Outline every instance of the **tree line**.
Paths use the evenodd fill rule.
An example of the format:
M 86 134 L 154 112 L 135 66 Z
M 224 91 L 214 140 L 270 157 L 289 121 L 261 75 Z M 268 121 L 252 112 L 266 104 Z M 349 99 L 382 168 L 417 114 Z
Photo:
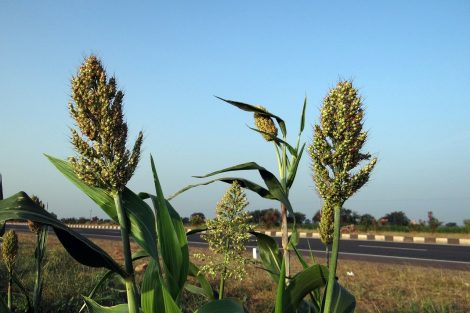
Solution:
M 426 219 L 416 221 L 411 219 L 402 211 L 392 211 L 379 218 L 377 218 L 370 214 L 360 214 L 357 212 L 346 208 L 341 211 L 341 226 L 354 225 L 357 230 L 363 231 L 376 230 L 407 231 L 451 232 L 470 232 L 470 219 L 463 220 L 463 226 L 459 226 L 456 222 L 449 222 L 445 224 L 433 215 L 433 211 L 429 211 Z M 268 208 L 268 209 L 248 211 L 250 218 L 250 223 L 256 225 L 267 228 L 272 228 L 280 226 L 281 220 L 281 214 L 278 209 Z M 305 228 L 313 229 L 317 229 L 319 225 L 321 214 L 320 209 L 310 218 L 301 212 L 294 212 L 294 216 L 290 215 L 286 218 L 289 224 L 294 223 L 294 217 L 297 224 Z M 205 214 L 201 212 L 196 212 L 187 217 L 183 217 L 183 223 L 190 226 L 199 226 L 204 224 L 206 219 Z

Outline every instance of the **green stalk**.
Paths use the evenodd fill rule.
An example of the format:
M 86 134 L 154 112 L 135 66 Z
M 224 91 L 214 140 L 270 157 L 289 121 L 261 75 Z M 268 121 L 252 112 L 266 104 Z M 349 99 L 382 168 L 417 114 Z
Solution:
M 35 281 L 33 293 L 33 311 L 37 313 L 39 312 L 39 308 L 41 301 L 42 296 L 43 278 L 42 271 L 43 273 L 43 262 L 45 254 L 46 245 L 48 234 L 48 227 L 43 225 L 39 232 L 36 236 L 36 249 L 35 253 L 36 269 Z
M 226 273 L 226 269 L 224 266 L 224 270 L 221 276 L 221 278 L 219 288 L 219 300 L 221 300 L 223 299 L 224 289 L 225 281 L 224 277 Z
M 332 302 L 333 292 L 336 275 L 337 262 L 338 258 L 339 247 L 340 235 L 340 221 L 341 205 L 337 205 L 334 209 L 334 234 L 333 239 L 332 252 L 329 266 L 328 285 L 327 283 L 325 302 L 324 313 L 330 313 Z
M 122 198 L 120 193 L 115 193 L 114 198 L 115 204 L 119 222 L 120 226 L 122 242 L 123 246 L 123 251 L 125 263 L 125 270 L 128 275 L 125 279 L 126 288 L 129 313 L 138 313 L 139 311 L 138 300 L 136 296 L 135 281 L 130 244 L 129 233 L 129 227 L 128 218 L 126 213 L 123 209 L 122 204 Z
M 290 275 L 290 257 L 288 247 L 288 235 L 287 214 L 287 210 L 285 205 L 281 202 L 281 229 L 282 239 L 283 257 L 285 261 L 285 268 L 286 282 L 287 284 L 287 279 Z M 287 195 L 288 192 L 287 187 L 287 155 L 286 146 L 282 144 L 282 155 L 280 161 L 281 165 L 280 170 L 280 177 L 282 186 Z M 286 141 L 285 135 L 282 140 Z M 279 160 L 279 153 L 278 158 Z
M 12 272 L 9 272 L 8 286 L 7 297 L 7 305 L 10 310 L 11 310 L 12 306 Z
M 39 311 L 39 307 L 41 295 L 42 283 L 41 262 L 38 260 L 36 260 L 36 272 L 34 288 L 33 295 L 33 312 L 38 313 Z
M 224 268 L 221 277 L 219 288 L 219 300 L 222 300 L 223 298 L 225 283 L 225 277 L 227 268 L 226 265 L 228 262 L 228 255 L 229 243 L 227 239 L 226 244 L 226 249 L 224 257 Z

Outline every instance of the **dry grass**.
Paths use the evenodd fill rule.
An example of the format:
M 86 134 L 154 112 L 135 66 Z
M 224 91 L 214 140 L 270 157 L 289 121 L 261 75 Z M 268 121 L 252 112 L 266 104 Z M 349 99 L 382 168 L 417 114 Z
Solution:
M 340 260 L 338 271 L 340 282 L 356 296 L 358 313 L 367 312 L 381 313 L 404 312 L 431 313 L 470 312 L 470 271 L 403 265 L 387 264 L 346 260 Z M 81 302 L 80 295 L 88 293 L 104 272 L 103 270 L 87 268 L 78 264 L 67 255 L 54 236 L 49 237 L 49 259 L 44 296 L 46 305 L 43 312 L 77 312 Z M 228 281 L 226 286 L 227 296 L 243 300 L 250 313 L 265 313 L 272 312 L 276 285 L 267 273 L 257 267 L 257 263 L 247 267 L 248 274 L 244 282 Z M 33 234 L 20 233 L 20 242 L 22 249 L 20 263 L 23 263 L 23 278 L 27 287 L 32 285 L 32 273 L 25 268 L 32 265 L 32 255 L 34 240 Z M 120 242 L 98 239 L 92 239 L 121 263 L 123 262 Z M 121 301 L 125 297 L 112 289 L 117 287 L 114 282 L 110 282 L 99 295 L 100 301 L 111 304 Z M 185 312 L 191 312 L 206 301 L 201 297 L 185 293 L 183 297 Z M 192 247 L 190 253 L 200 252 L 205 249 Z M 299 264 L 294 262 L 293 271 L 301 270 Z M 210 280 L 216 289 L 219 281 Z M 355 276 L 348 276 L 345 272 L 352 272 Z M 0 266 L 0 281 L 2 281 L 2 270 Z M 2 293 L 5 286 L 0 286 Z M 140 261 L 137 266 L 141 265 L 144 261 Z M 133 249 L 138 249 L 134 243 Z

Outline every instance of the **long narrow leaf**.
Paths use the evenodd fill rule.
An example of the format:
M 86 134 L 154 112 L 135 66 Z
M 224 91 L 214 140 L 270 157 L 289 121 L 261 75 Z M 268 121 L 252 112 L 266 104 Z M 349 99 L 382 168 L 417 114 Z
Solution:
M 12 280 L 15 285 L 19 288 L 21 292 L 25 297 L 27 301 L 27 305 L 28 309 L 27 311 L 30 311 L 31 307 L 31 300 L 28 292 L 21 281 L 20 280 L 17 275 L 13 272 L 12 276 Z
M 98 289 L 111 277 L 116 274 L 112 271 L 107 271 L 98 282 L 94 287 L 88 296 L 89 299 L 93 299 Z M 86 303 L 85 302 L 81 308 L 80 308 L 79 312 L 82 312 L 85 308 L 86 307 Z
M 328 270 L 326 267 L 316 264 L 299 273 L 292 278 L 284 293 L 283 298 L 283 313 L 295 313 L 297 308 L 304 297 L 308 295 L 311 292 L 317 289 L 322 287 L 326 285 L 328 274 Z
M 295 155 L 296 153 L 296 151 L 290 144 L 276 136 L 273 135 L 273 134 L 266 132 L 250 127 L 249 127 L 250 129 L 263 135 L 269 136 L 271 139 L 279 145 L 285 145 L 291 154 L 291 155 Z
M 143 278 L 141 290 L 141 308 L 144 313 L 164 312 L 163 296 L 161 290 L 161 286 L 162 282 L 157 270 L 157 265 L 155 260 L 151 259 L 147 267 Z
M 151 259 L 146 270 L 142 284 L 141 297 L 141 305 L 143 313 L 181 313 L 181 312 L 172 297 L 164 286 L 162 279 L 157 270 L 156 260 Z
M 150 207 L 135 194 L 130 190 L 127 187 L 122 194 L 123 206 L 128 215 L 130 223 L 130 232 L 135 241 L 153 257 L 157 258 L 156 243 L 156 232 L 154 220 L 154 216 Z M 102 189 L 90 186 L 79 179 L 67 161 L 62 160 L 46 155 L 46 156 L 55 167 L 68 179 L 91 199 L 102 208 L 105 213 L 115 222 L 119 222 L 116 211 L 113 197 L 109 193 Z
M 278 116 L 271 113 L 267 112 L 252 105 L 240 102 L 225 99 L 216 96 L 216 98 L 217 98 L 230 104 L 237 107 L 242 110 L 250 112 L 263 114 L 271 117 L 275 119 L 280 127 L 282 133 L 285 138 L 287 134 L 287 132 L 284 120 Z
M 286 300 L 284 299 L 285 293 L 285 275 L 286 271 L 285 267 L 285 258 L 283 258 L 282 261 L 280 273 L 278 280 L 278 284 L 277 288 L 275 304 L 275 313 L 285 313 L 288 311 L 284 311 L 284 307 Z
M 187 288 L 190 292 L 197 293 L 204 296 L 208 299 L 211 300 L 215 300 L 214 292 L 210 284 L 206 278 L 202 273 L 199 273 L 199 269 L 196 265 L 191 262 L 189 264 L 189 275 L 196 278 L 198 281 L 201 287 L 200 288 L 195 286 L 189 287 L 191 286 L 186 285 L 186 290 Z
M 4 221 L 14 219 L 31 220 L 43 224 L 51 226 L 54 230 L 59 240 L 70 255 L 79 262 L 85 265 L 93 267 L 103 267 L 114 271 L 124 277 L 128 274 L 103 250 L 91 241 L 79 233 L 68 227 L 49 213 L 42 209 L 23 192 L 20 192 L 10 197 L 0 201 L 0 221 Z
M 289 164 L 288 172 L 287 187 L 290 189 L 292 186 L 295 179 L 300 161 L 305 147 L 305 143 L 304 143 L 301 148 L 299 153 L 294 156 Z
M 279 201 L 284 204 L 289 212 L 294 216 L 294 213 L 290 202 L 281 184 L 274 174 L 270 172 L 263 167 L 254 162 L 244 163 L 233 166 L 207 174 L 203 176 L 194 176 L 197 178 L 205 178 L 216 175 L 222 173 L 234 171 L 247 170 L 257 170 L 268 188 L 269 192 L 269 199 L 275 199 Z
M 350 293 L 336 281 L 335 282 L 333 290 L 333 295 L 331 308 L 333 313 L 353 313 L 355 309 L 356 304 L 355 297 Z
M 97 303 L 92 299 L 84 296 L 84 300 L 87 307 L 89 311 L 89 313 L 127 313 L 129 312 L 127 304 L 120 304 L 115 306 L 109 307 L 102 306 Z
M 201 186 L 208 185 L 212 183 L 220 181 L 228 184 L 232 184 L 235 180 L 239 183 L 242 188 L 248 189 L 256 193 L 262 197 L 268 199 L 275 200 L 275 199 L 266 188 L 264 188 L 255 183 L 243 178 L 233 177 L 224 177 L 222 178 L 216 179 L 206 182 L 197 184 L 189 185 L 178 191 L 168 198 L 168 200 L 172 200 L 177 196 L 190 189 Z
M 301 116 L 300 124 L 300 128 L 299 135 L 303 132 L 305 124 L 305 117 L 307 102 L 307 97 L 305 97 L 304 100 Z
M 166 279 L 169 291 L 174 300 L 178 298 L 183 288 L 186 281 L 189 263 L 189 257 L 187 254 L 187 247 L 186 234 L 181 222 L 182 232 L 180 227 L 175 227 L 174 222 L 170 214 L 169 204 L 164 197 L 162 189 L 158 177 L 153 158 L 151 155 L 151 166 L 153 174 L 156 192 L 157 196 L 151 198 L 155 208 L 157 217 L 157 228 L 161 252 L 166 271 Z M 177 229 L 182 233 L 178 236 Z M 180 238 L 182 241 L 180 245 Z
M 264 268 L 268 271 L 275 282 L 278 282 L 279 278 L 279 274 L 281 270 L 282 258 L 279 248 L 277 244 L 272 237 L 266 235 L 258 232 L 250 232 L 257 238 L 257 242 L 260 253 L 260 257 Z

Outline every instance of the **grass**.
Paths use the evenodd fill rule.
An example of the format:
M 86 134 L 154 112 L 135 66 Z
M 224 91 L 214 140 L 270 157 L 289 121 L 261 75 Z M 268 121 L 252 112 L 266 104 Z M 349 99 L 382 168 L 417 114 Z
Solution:
M 338 271 L 340 282 L 356 296 L 358 313 L 390 313 L 394 312 L 417 313 L 431 313 L 470 312 L 470 271 L 415 266 L 353 261 L 340 259 Z M 45 275 L 45 285 L 42 308 L 44 312 L 77 312 L 82 304 L 81 295 L 87 295 L 105 272 L 104 270 L 85 267 L 74 261 L 63 249 L 54 236 L 50 236 L 48 245 L 47 264 Z M 271 313 L 273 308 L 273 300 L 275 296 L 275 285 L 268 274 L 258 268 L 259 264 L 252 264 L 247 267 L 248 274 L 244 281 L 240 282 L 228 280 L 226 287 L 227 296 L 242 299 L 250 313 Z M 18 274 L 28 290 L 32 290 L 34 273 L 34 238 L 32 234 L 20 233 L 20 256 L 18 262 Z M 100 290 L 95 298 L 101 303 L 108 304 L 123 303 L 126 294 L 120 291 L 121 286 L 119 280 L 111 280 Z M 123 262 L 119 242 L 96 239 L 94 241 L 121 263 Z M 183 312 L 191 312 L 205 302 L 204 298 L 185 292 L 183 296 Z M 5 297 L 6 279 L 4 266 L 0 264 L 0 295 Z M 14 305 L 19 309 L 25 308 L 26 301 L 16 292 Z M 136 264 L 138 275 L 137 280 L 141 279 L 144 260 Z M 201 248 L 191 248 L 190 255 L 207 250 Z M 300 265 L 294 262 L 293 271 L 300 271 Z M 219 281 L 211 279 L 215 289 Z M 348 276 L 347 272 L 352 272 L 354 276 Z

